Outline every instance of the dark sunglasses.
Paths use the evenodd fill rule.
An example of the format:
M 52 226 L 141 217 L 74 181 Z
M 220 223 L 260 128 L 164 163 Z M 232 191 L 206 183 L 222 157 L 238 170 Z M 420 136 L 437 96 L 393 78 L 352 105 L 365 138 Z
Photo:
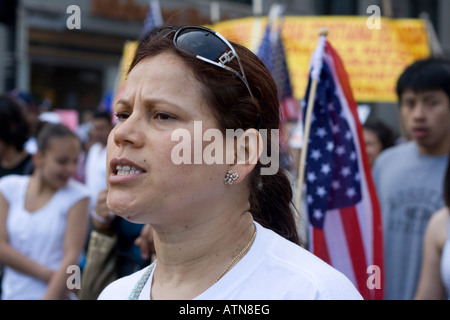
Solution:
M 175 33 L 173 37 L 173 43 L 175 47 L 201 60 L 229 71 L 239 78 L 245 85 L 252 99 L 254 98 L 244 73 L 241 61 L 237 53 L 229 41 L 225 39 L 222 35 L 210 29 L 198 26 L 188 26 L 184 27 L 166 26 L 156 32 L 160 33 L 168 29 L 169 31 L 162 36 L 166 37 L 173 33 Z M 240 73 L 226 64 L 234 59 L 235 57 L 240 67 Z M 262 118 L 259 113 L 257 117 L 256 129 L 259 130 L 262 126 Z
M 164 36 L 167 36 L 173 32 L 175 32 L 173 43 L 177 48 L 203 61 L 227 70 L 231 72 L 239 78 L 246 86 L 251 97 L 253 98 L 253 95 L 251 91 L 244 72 L 240 58 L 231 44 L 222 35 L 207 28 L 196 26 L 188 26 L 176 29 L 175 27 L 166 27 L 162 29 L 170 28 L 172 30 Z M 228 63 L 234 59 L 235 57 L 240 67 L 240 72 L 226 65 Z

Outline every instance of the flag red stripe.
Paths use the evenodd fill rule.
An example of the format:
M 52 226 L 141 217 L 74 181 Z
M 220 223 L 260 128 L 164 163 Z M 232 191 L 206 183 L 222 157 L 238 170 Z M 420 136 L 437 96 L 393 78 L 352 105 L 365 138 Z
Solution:
M 367 266 L 365 259 L 365 250 L 360 230 L 356 208 L 353 206 L 351 207 L 339 209 L 343 225 L 349 251 L 352 258 L 352 263 L 358 289 L 365 299 L 368 298 L 368 289 L 366 284 L 367 276 L 366 272 Z
M 329 264 L 331 265 L 331 263 L 330 259 L 326 242 L 325 235 L 323 230 L 318 228 L 312 227 L 312 234 L 313 246 L 314 250 L 313 253 Z
M 370 204 L 372 208 L 372 231 L 373 245 L 373 255 L 372 260 L 373 264 L 379 266 L 381 270 L 384 270 L 383 243 L 381 211 L 374 182 L 372 176 L 367 155 L 365 151 L 362 126 L 358 119 L 357 106 L 352 94 L 350 84 L 348 80 L 348 76 L 346 72 L 342 61 L 333 47 L 329 44 L 326 45 L 328 52 L 332 57 L 339 80 L 350 109 L 352 115 L 354 119 L 359 146 L 361 153 L 364 173 L 370 199 Z M 383 299 L 383 290 L 374 290 L 376 291 L 371 293 L 371 299 Z M 381 272 L 381 280 L 383 282 L 384 272 Z

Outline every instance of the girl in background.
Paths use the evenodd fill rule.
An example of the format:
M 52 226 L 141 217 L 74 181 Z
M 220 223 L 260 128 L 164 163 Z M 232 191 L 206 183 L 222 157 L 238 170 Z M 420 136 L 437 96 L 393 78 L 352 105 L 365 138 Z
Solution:
M 10 175 L 0 180 L 0 263 L 5 265 L 2 287 L 2 299 L 66 299 L 75 295 L 67 289 L 67 266 L 76 265 L 80 254 L 84 248 L 88 223 L 89 196 L 86 188 L 80 183 L 72 179 L 76 169 L 81 146 L 79 139 L 70 129 L 60 124 L 48 124 L 40 132 L 38 138 L 38 151 L 33 157 L 35 168 L 31 176 Z

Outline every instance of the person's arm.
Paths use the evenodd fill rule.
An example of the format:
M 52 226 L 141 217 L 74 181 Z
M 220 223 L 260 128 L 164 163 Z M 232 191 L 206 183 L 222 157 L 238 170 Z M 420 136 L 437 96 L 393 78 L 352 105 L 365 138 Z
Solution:
M 29 258 L 10 246 L 9 241 L 6 223 L 9 209 L 9 204 L 2 194 L 0 192 L 0 263 L 12 268 L 19 272 L 29 275 L 42 281 L 47 283 L 53 275 L 53 271 L 45 266 L 39 264 Z
M 68 274 L 67 273 L 67 268 L 71 265 L 78 265 L 78 259 L 84 248 L 87 236 L 88 226 L 88 221 L 89 199 L 85 198 L 77 202 L 69 211 L 67 217 L 67 223 L 64 241 L 64 252 L 62 261 L 60 267 L 56 270 L 51 278 L 43 299 L 63 299 L 68 290 L 67 285 Z
M 114 214 L 110 212 L 106 204 L 107 194 L 107 189 L 103 189 L 105 190 L 100 191 L 97 198 L 97 203 L 94 212 L 91 213 L 92 221 L 93 225 L 96 230 L 103 231 L 109 231 L 115 216 Z
M 448 212 L 446 208 L 433 215 L 428 224 L 424 238 L 422 263 L 421 272 L 418 285 L 414 299 L 419 300 L 430 300 L 445 299 L 445 289 L 440 276 L 440 264 L 443 245 L 446 239 L 448 222 Z
M 153 229 L 150 224 L 145 224 L 147 225 L 144 225 L 138 238 L 135 239 L 135 245 L 139 247 L 140 249 L 141 254 L 141 258 L 144 260 L 150 259 L 155 253 L 154 243 L 153 238 Z

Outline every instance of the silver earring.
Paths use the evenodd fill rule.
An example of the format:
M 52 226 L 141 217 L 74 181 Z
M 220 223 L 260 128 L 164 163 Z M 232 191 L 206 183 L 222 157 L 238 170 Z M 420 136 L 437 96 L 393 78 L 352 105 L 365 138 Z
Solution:
M 234 172 L 233 170 L 229 170 L 226 175 L 224 179 L 224 183 L 227 184 L 231 185 L 238 179 L 239 175 L 239 174 Z

